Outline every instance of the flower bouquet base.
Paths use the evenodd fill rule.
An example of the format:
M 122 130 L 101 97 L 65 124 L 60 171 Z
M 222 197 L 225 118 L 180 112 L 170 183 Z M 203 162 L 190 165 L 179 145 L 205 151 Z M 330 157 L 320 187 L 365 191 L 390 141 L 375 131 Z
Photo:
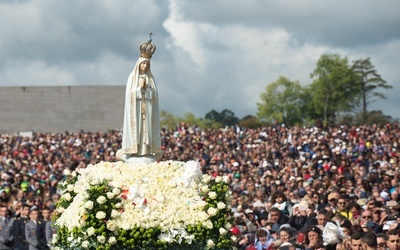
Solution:
M 232 245 L 230 231 L 232 219 L 231 209 L 228 205 L 231 198 L 227 183 L 229 179 L 220 177 L 213 179 L 208 175 L 203 175 L 197 162 L 191 161 L 185 163 L 176 161 L 146 163 L 102 162 L 96 165 L 89 165 L 85 168 L 72 173 L 66 172 L 68 178 L 63 185 L 63 194 L 57 206 L 58 216 L 54 219 L 58 234 L 54 235 L 54 249 L 226 249 L 230 249 Z

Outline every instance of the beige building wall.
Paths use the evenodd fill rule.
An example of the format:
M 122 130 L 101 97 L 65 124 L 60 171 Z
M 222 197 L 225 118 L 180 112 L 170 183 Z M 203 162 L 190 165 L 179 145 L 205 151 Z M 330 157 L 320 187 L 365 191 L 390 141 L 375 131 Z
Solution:
M 48 132 L 65 131 L 76 132 L 81 130 L 94 132 L 114 129 L 121 130 L 123 123 L 123 114 L 125 94 L 125 86 L 61 86 L 59 87 L 0 87 L 0 133 L 15 133 L 24 131 L 43 132 Z

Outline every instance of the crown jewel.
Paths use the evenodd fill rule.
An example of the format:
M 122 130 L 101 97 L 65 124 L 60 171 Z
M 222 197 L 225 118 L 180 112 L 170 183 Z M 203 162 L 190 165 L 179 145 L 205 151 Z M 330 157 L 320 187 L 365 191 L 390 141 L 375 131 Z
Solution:
M 154 53 L 156 49 L 156 47 L 155 45 L 150 42 L 152 42 L 152 38 L 150 37 L 154 34 L 152 33 L 150 33 L 149 36 L 148 41 L 141 44 L 140 47 L 140 57 L 142 57 L 150 59 Z

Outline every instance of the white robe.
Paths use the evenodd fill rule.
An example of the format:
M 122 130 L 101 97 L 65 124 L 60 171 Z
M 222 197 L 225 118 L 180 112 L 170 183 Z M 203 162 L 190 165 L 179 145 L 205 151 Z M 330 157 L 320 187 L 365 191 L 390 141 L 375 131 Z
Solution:
M 158 94 L 154 79 L 149 67 L 146 73 L 142 75 L 139 74 L 139 67 L 142 62 L 149 59 L 140 57 L 128 78 L 125 97 L 124 123 L 123 127 L 122 150 L 121 148 L 122 154 L 136 156 L 156 156 L 157 159 L 160 159 L 162 155 L 160 133 Z M 146 78 L 147 89 L 142 91 L 139 85 L 142 78 Z

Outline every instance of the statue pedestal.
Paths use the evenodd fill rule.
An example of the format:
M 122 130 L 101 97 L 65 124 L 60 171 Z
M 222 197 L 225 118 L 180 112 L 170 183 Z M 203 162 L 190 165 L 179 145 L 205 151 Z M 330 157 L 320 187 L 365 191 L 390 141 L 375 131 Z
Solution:
M 125 162 L 128 163 L 143 163 L 150 164 L 155 162 L 156 161 L 156 157 L 154 156 L 133 156 L 131 157 L 127 156 Z
M 121 151 L 123 150 L 118 150 L 116 154 L 116 158 L 121 161 L 128 163 L 142 163 L 149 164 L 153 163 L 157 161 L 157 157 L 155 156 L 149 155 L 145 156 L 141 156 L 125 154 Z

